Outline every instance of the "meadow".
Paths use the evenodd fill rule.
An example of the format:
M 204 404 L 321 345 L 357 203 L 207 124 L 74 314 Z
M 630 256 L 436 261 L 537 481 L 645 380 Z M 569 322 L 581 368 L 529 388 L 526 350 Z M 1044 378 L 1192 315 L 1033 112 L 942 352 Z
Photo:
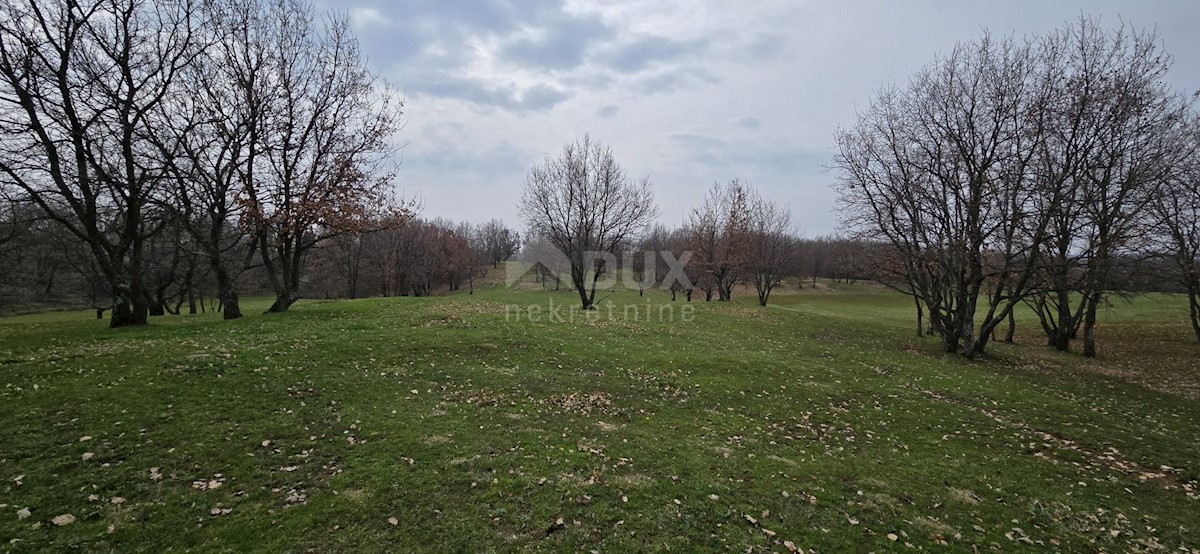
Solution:
M 0 548 L 16 551 L 592 551 L 601 552 L 730 550 L 764 552 L 1055 550 L 1129 552 L 1200 551 L 1200 349 L 1191 337 L 1183 298 L 1149 294 L 1114 304 L 1100 315 L 1100 358 L 1089 359 L 1048 349 L 1030 313 L 1019 315 L 1016 345 L 996 344 L 988 358 L 972 362 L 940 352 L 937 339 L 916 337 L 911 300 L 869 284 L 824 283 L 775 295 L 765 309 L 747 292 L 730 303 L 691 302 L 688 319 L 664 291 L 616 291 L 604 301 L 646 307 L 639 315 L 563 320 L 516 318 L 513 309 L 576 303 L 574 293 L 485 283 L 472 295 L 299 302 L 289 313 L 261 315 L 268 302 L 250 298 L 244 319 L 223 323 L 216 314 L 154 318 L 150 326 L 112 330 L 87 311 L 0 318 Z

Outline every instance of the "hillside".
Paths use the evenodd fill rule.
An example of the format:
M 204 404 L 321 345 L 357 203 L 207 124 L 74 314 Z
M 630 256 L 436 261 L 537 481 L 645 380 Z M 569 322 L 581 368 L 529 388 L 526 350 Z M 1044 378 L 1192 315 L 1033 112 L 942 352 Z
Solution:
M 226 323 L 210 315 L 157 318 L 150 327 L 113 330 L 84 311 L 0 319 L 0 540 L 14 550 L 413 551 L 425 549 L 487 551 L 526 549 L 553 551 L 713 550 L 830 552 L 911 547 L 934 551 L 1013 550 L 1035 545 L 1070 551 L 1200 550 L 1195 518 L 1200 474 L 1200 376 L 1180 297 L 1146 296 L 1102 314 L 1102 355 L 1093 361 L 1048 350 L 1028 316 L 1020 320 L 1017 346 L 997 345 L 993 358 L 972 363 L 939 353 L 936 340 L 914 337 L 910 300 L 873 287 L 836 284 L 776 296 L 778 304 L 760 309 L 748 295 L 732 303 L 691 302 L 691 319 L 661 291 L 616 293 L 607 300 L 639 307 L 635 318 L 617 308 L 615 316 L 550 322 L 551 306 L 573 306 L 573 293 L 502 289 L 493 278 L 473 295 L 301 302 L 288 314 L 259 315 L 266 303 L 245 301 L 248 318 Z M 529 306 L 540 306 L 542 319 L 529 321 Z

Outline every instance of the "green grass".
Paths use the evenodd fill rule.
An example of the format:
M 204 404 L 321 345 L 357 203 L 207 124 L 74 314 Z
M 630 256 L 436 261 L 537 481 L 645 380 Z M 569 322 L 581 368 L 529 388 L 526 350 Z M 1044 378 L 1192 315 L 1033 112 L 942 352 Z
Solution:
M 572 305 L 572 293 L 487 288 L 472 296 L 301 302 L 288 314 L 262 315 L 256 299 L 245 302 L 246 319 L 224 323 L 215 315 L 158 317 L 147 328 L 111 330 L 84 311 L 0 319 L 0 549 L 66 551 L 573 551 L 718 550 L 786 551 L 785 541 L 809 552 L 892 550 L 909 546 L 938 551 L 1004 550 L 1120 551 L 1200 549 L 1196 480 L 1200 477 L 1200 349 L 1190 342 L 1182 298 L 1144 296 L 1103 313 L 1099 360 L 1047 350 L 1028 312 L 1020 316 L 1018 345 L 997 345 L 991 358 L 973 363 L 939 353 L 936 340 L 915 338 L 909 300 L 866 285 L 829 285 L 776 296 L 762 309 L 748 292 L 732 304 L 693 302 L 693 321 L 664 322 L 640 320 L 510 321 L 506 305 Z M 620 304 L 670 305 L 660 290 L 643 297 L 622 291 L 608 298 Z M 58 527 L 52 518 L 70 513 L 75 523 Z

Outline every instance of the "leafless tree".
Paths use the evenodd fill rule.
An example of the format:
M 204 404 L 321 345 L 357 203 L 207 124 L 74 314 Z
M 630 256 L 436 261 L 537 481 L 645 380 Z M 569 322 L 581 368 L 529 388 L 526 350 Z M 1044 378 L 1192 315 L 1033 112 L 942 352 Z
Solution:
M 402 101 L 368 69 L 346 16 L 332 13 L 321 23 L 315 22 L 312 7 L 297 0 L 277 0 L 269 11 L 271 35 L 263 78 L 271 93 L 263 115 L 260 159 L 248 163 L 253 176 L 242 176 L 246 205 L 242 220 L 253 233 L 258 254 L 277 298 L 268 311 L 283 312 L 300 297 L 303 262 L 310 250 L 332 236 L 364 228 L 381 205 L 391 207 L 389 157 L 394 150 L 389 139 L 399 130 Z M 404 204 L 395 209 L 406 211 Z
M 507 260 L 517 252 L 521 243 L 521 239 L 519 233 L 505 226 L 502 220 L 493 219 L 480 225 L 476 232 L 478 233 L 482 248 L 493 267 L 498 267 L 500 262 Z
M 706 291 L 706 301 L 711 298 L 711 290 L 715 289 L 720 301 L 731 301 L 733 288 L 743 276 L 749 253 L 747 246 L 750 214 L 750 189 L 743 183 L 736 179 L 725 185 L 715 184 L 709 189 L 701 206 L 692 210 L 686 226 L 690 237 L 689 245 L 695 256 L 695 262 L 708 274 L 699 285 Z
M 1036 307 L 1052 344 L 1064 350 L 1082 324 L 1085 356 L 1095 355 L 1094 329 L 1096 309 L 1112 291 L 1117 261 L 1129 259 L 1155 188 L 1180 157 L 1177 128 L 1188 105 L 1162 83 L 1170 59 L 1160 52 L 1154 35 L 1102 29 L 1095 20 L 1085 19 L 1039 39 L 1026 41 L 983 39 L 962 45 L 918 74 L 907 88 L 884 90 L 853 128 L 839 133 L 840 153 L 835 163 L 843 178 L 840 188 L 850 227 L 869 237 L 886 237 L 903 265 L 904 285 L 923 304 L 947 351 L 973 356 L 982 353 L 997 326 L 1007 321 L 1011 330 L 1016 303 L 1028 300 Z M 980 322 L 976 311 L 981 298 L 986 301 Z
M 748 279 L 754 283 L 760 306 L 766 306 L 772 291 L 787 278 L 796 274 L 797 252 L 798 244 L 791 227 L 791 218 L 790 211 L 774 202 L 763 198 L 755 191 L 749 197 L 749 216 L 746 245 L 748 250 L 746 269 Z
M 1027 277 L 1031 245 L 1030 235 L 1041 232 L 1024 215 L 1031 195 L 1029 165 L 1039 139 L 1039 109 L 1048 87 L 1035 71 L 1030 44 L 984 37 L 976 42 L 962 44 L 915 76 L 907 88 L 883 90 L 854 127 L 838 134 L 840 152 L 834 163 L 843 176 L 839 188 L 848 223 L 864 239 L 886 238 L 898 255 L 909 289 L 925 308 L 934 331 L 941 336 L 945 350 L 973 356 L 983 352 L 993 328 L 1006 318 L 1021 297 L 1004 294 Z M 992 287 L 980 327 L 976 328 L 977 302 L 988 280 L 1004 285 Z
M 671 252 L 671 232 L 661 224 L 655 224 L 647 229 L 642 235 L 641 240 L 634 250 L 625 252 L 623 266 L 626 271 L 630 271 L 632 281 L 638 288 L 640 296 L 644 295 L 645 290 L 658 284 L 671 271 L 663 254 Z M 678 284 L 662 283 L 669 288 Z M 676 287 L 675 291 L 681 290 Z
M 174 184 L 172 201 L 214 277 L 224 320 L 242 317 L 237 281 L 247 263 L 247 249 L 252 243 L 241 223 L 245 214 L 246 191 L 253 186 L 262 165 L 267 117 L 274 93 L 268 72 L 277 60 L 273 46 L 283 32 L 276 27 L 289 21 L 284 11 L 308 9 L 302 4 L 272 0 L 209 0 L 204 3 L 208 25 L 204 27 L 205 48 L 179 76 L 180 83 L 187 87 L 187 93 L 168 97 L 159 111 L 156 123 L 161 131 L 158 143 Z
M 196 5 L 187 0 L 122 0 L 41 2 L 34 0 L 6 0 L 0 3 L 0 154 L 0 175 L 24 192 L 27 198 L 85 242 L 113 297 L 111 327 L 147 323 L 148 305 L 142 279 L 144 241 L 158 230 L 158 223 L 149 220 L 146 208 L 159 199 L 165 175 L 148 138 L 156 133 L 151 115 L 165 99 L 178 92 L 175 81 L 181 69 L 189 65 L 199 50 L 194 40 Z
M 1156 231 L 1155 235 L 1159 241 L 1158 248 L 1173 265 L 1173 275 L 1188 297 L 1190 321 L 1197 340 L 1200 341 L 1200 121 L 1194 113 L 1191 120 L 1185 127 L 1187 158 L 1178 164 L 1152 202 L 1152 210 Z
M 1121 263 L 1142 247 L 1148 204 L 1154 200 L 1159 185 L 1184 156 L 1180 131 L 1189 104 L 1162 82 L 1171 64 L 1154 33 L 1138 33 L 1126 28 L 1106 30 L 1093 20 L 1082 18 L 1078 23 L 1047 36 L 1042 42 L 1045 70 L 1056 76 L 1059 92 L 1048 105 L 1049 121 L 1044 149 L 1038 156 L 1043 182 L 1052 183 L 1061 199 L 1053 208 L 1051 229 L 1042 254 L 1044 290 L 1031 300 L 1051 345 L 1065 352 L 1082 329 L 1084 356 L 1096 355 L 1095 327 L 1097 310 L 1118 287 L 1113 283 Z
M 636 180 L 629 177 L 616 161 L 610 148 L 585 135 L 582 139 L 565 145 L 557 157 L 547 156 L 542 164 L 532 169 L 526 178 L 519 207 L 523 220 L 535 234 L 542 236 L 569 259 L 572 284 L 579 296 L 583 309 L 595 309 L 596 283 L 605 271 L 615 271 L 614 267 L 607 267 L 607 258 L 615 262 L 616 254 L 625 247 L 633 244 L 636 236 L 656 215 L 652 186 L 647 176 Z

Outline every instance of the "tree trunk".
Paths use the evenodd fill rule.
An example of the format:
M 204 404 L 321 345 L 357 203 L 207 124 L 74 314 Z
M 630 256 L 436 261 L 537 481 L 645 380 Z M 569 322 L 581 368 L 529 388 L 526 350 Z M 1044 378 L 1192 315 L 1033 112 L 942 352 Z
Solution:
M 1058 312 L 1057 325 L 1052 345 L 1060 352 L 1070 352 L 1070 342 L 1074 335 L 1072 322 L 1073 316 L 1070 307 L 1070 296 L 1069 291 L 1058 291 Z
M 283 295 L 277 295 L 275 300 L 266 312 L 270 313 L 279 313 L 286 312 L 297 299 L 291 295 L 285 294 Z
M 130 272 L 131 280 L 130 296 L 132 305 L 132 325 L 144 325 L 148 323 L 148 297 L 143 279 L 143 241 L 141 237 L 135 237 L 131 251 Z
M 1095 328 L 1097 316 L 1098 305 L 1100 301 L 1100 293 L 1093 293 L 1090 299 L 1084 300 L 1088 303 L 1086 309 L 1083 326 L 1084 335 L 1083 338 L 1083 357 L 1095 358 L 1097 354 L 1095 340 Z
M 221 306 L 224 320 L 238 319 L 243 315 L 240 309 L 240 300 L 238 294 L 235 289 L 229 288 L 220 292 L 221 296 L 219 301 Z
M 1008 320 L 1008 324 L 1004 340 L 1005 343 L 1014 343 L 1015 327 L 1015 319 L 1014 310 L 1009 312 L 1007 319 Z
M 1196 291 L 1189 294 L 1190 313 L 1192 326 L 1198 342 L 1200 342 L 1200 291 Z
M 112 312 L 110 320 L 110 328 L 114 328 L 139 324 L 135 315 L 134 301 L 131 297 L 130 285 L 126 283 L 118 283 L 113 286 L 113 297 Z
M 960 343 L 956 333 L 946 332 L 941 335 L 943 340 L 943 348 L 946 353 L 957 353 L 959 350 Z
M 167 313 L 165 294 L 165 287 L 158 287 L 155 291 L 155 295 L 153 298 L 147 297 L 149 304 L 149 316 L 163 316 Z
M 917 337 L 923 337 L 924 335 L 923 328 L 924 330 L 924 325 L 923 321 L 924 315 L 920 300 L 918 296 L 914 295 L 913 297 L 916 308 L 917 314 Z
M 230 320 L 242 317 L 236 283 L 223 264 L 214 257 L 211 263 L 217 283 L 217 293 L 219 305 L 223 314 L 223 320 Z

